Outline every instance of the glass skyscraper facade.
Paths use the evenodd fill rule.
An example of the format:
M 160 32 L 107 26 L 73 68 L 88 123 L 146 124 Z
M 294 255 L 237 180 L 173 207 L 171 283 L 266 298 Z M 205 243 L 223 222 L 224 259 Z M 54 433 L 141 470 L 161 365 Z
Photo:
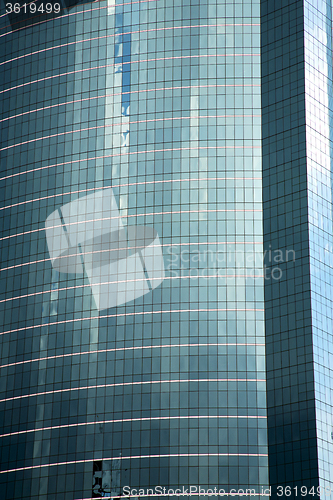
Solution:
M 332 447 L 333 443 L 332 376 L 332 180 L 332 3 L 324 1 L 297 1 L 273 2 L 261 1 L 262 66 L 263 196 L 264 250 L 266 256 L 279 249 L 283 257 L 279 265 L 282 275 L 281 280 L 265 280 L 265 300 L 267 375 L 267 403 L 270 480 L 273 490 L 278 485 L 300 488 L 333 490 Z M 293 260 L 284 258 L 291 251 L 295 252 Z M 297 496 L 294 488 L 292 495 Z
M 1 80 L 1 166 L 0 181 L 1 219 L 0 318 L 1 332 L 0 399 L 1 499 L 80 500 L 126 495 L 130 497 L 164 495 L 156 487 L 190 492 L 194 498 L 208 498 L 207 490 L 216 488 L 238 498 L 244 493 L 259 499 L 270 483 L 275 496 L 277 486 L 330 486 L 332 430 L 330 379 L 331 333 L 330 287 L 332 230 L 330 167 L 332 54 L 331 49 L 332 10 L 330 3 L 293 1 L 161 0 L 79 2 L 68 0 L 46 3 L 39 0 L 31 4 L 3 3 L 0 12 Z

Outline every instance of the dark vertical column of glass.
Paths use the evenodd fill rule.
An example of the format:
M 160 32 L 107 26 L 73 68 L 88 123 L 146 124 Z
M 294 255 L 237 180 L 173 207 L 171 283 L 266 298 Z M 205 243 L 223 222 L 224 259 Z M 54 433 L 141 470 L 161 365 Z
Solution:
M 265 299 L 267 358 L 267 389 L 270 483 L 272 487 L 272 497 L 276 497 L 277 486 L 318 487 L 318 476 L 314 384 L 310 282 L 307 183 L 307 172 L 305 108 L 304 36 L 303 1 L 281 1 L 263 0 L 261 4 L 262 98 L 264 245 L 265 257 Z M 291 498 L 296 497 L 296 491 L 291 489 Z

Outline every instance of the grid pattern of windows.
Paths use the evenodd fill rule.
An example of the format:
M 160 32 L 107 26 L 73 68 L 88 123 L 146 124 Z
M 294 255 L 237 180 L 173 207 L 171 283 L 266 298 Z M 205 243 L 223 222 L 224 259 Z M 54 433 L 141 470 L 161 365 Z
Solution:
M 332 214 L 332 170 L 333 146 L 332 127 L 333 121 L 332 94 L 332 3 L 324 1 L 316 2 L 305 2 L 304 14 L 305 42 L 305 65 L 307 153 L 308 170 L 307 174 L 309 205 L 309 231 L 313 340 L 314 372 L 318 449 L 318 461 L 319 483 L 323 490 L 333 490 L 333 415 L 332 386 L 333 378 L 331 358 L 333 354 L 332 323 L 333 319 L 332 308 L 333 293 L 332 282 L 333 219 Z
M 295 1 L 275 2 L 261 1 L 262 55 L 263 178 L 264 246 L 267 265 L 272 266 L 269 256 L 279 251 L 281 280 L 265 280 L 265 316 L 266 320 L 268 427 L 270 482 L 274 492 L 276 485 L 291 486 L 291 498 L 298 498 L 302 485 L 305 495 L 318 497 L 322 487 L 322 499 L 333 488 L 332 451 L 332 335 L 332 258 L 332 206 L 331 173 L 332 143 L 332 6 L 330 1 Z
M 259 494 L 268 481 L 264 328 L 264 271 L 262 262 L 261 133 L 259 0 L 234 2 L 210 0 L 147 0 L 128 2 L 113 0 L 78 4 L 47 20 L 45 16 L 12 31 L 13 18 L 1 17 L 1 142 L 2 260 L 0 273 L 1 355 L 0 435 L 1 457 L 1 490 L 7 499 L 59 500 L 87 499 L 121 494 L 123 486 L 146 489 L 159 485 L 175 489 L 199 484 L 202 488 L 253 489 Z
M 307 195 L 307 170 L 306 147 L 303 21 L 303 2 L 297 0 L 277 5 L 268 1 L 262 2 L 262 80 L 263 178 L 264 250 L 281 250 L 285 257 L 287 250 L 294 250 L 294 259 L 284 259 L 279 265 L 283 273 L 281 280 L 265 280 L 265 305 L 267 360 L 267 406 L 270 471 L 270 483 L 275 490 L 276 485 L 318 487 L 316 430 L 314 392 L 311 311 Z M 291 496 L 296 497 L 294 489 Z

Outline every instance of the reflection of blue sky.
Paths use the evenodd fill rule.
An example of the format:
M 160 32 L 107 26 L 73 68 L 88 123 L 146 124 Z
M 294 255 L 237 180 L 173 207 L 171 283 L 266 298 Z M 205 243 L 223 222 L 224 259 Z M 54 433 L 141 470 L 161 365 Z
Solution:
M 320 12 L 309 2 L 305 2 L 305 51 L 307 150 L 307 171 L 308 193 L 311 290 L 314 367 L 317 427 L 318 437 L 318 456 L 319 474 L 322 479 L 321 486 L 332 486 L 333 468 L 333 460 L 331 434 L 333 422 L 332 417 L 332 371 L 333 341 L 332 334 L 333 322 L 332 311 L 333 289 L 333 237 L 332 182 L 332 135 L 333 131 L 332 94 L 332 9 L 331 2 L 321 3 Z
M 115 30 L 117 34 L 115 44 L 115 61 L 116 73 L 122 73 L 122 113 L 125 117 L 129 115 L 130 97 L 130 72 L 131 50 L 131 33 L 123 33 L 125 30 L 123 19 L 123 13 L 115 14 L 115 23 L 116 25 Z

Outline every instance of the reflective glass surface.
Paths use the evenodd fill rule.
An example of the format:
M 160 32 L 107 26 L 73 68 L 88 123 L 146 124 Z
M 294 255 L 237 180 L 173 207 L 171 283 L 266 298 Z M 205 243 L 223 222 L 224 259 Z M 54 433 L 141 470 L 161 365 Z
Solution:
M 263 203 L 265 265 L 271 268 L 270 255 L 280 251 L 281 280 L 265 280 L 265 306 L 269 469 L 270 485 L 291 498 L 327 498 L 333 491 L 332 454 L 333 450 L 332 393 L 332 184 L 332 4 L 324 1 L 297 1 L 273 2 L 261 1 L 262 57 Z
M 268 482 L 264 316 L 264 273 L 262 257 L 260 42 L 259 0 L 235 2 L 207 0 L 148 0 L 125 2 L 111 0 L 63 7 L 60 15 L 26 21 L 14 27 L 12 18 L 1 16 L 1 162 L 0 197 L 2 206 L 0 314 L 1 318 L 1 490 L 7 499 L 69 500 L 116 496 L 122 493 L 148 495 L 147 488 L 189 488 L 254 489 L 256 499 Z
M 332 281 L 333 224 L 332 211 L 332 174 L 333 142 L 332 127 L 333 123 L 332 90 L 332 5 L 330 1 L 306 1 L 305 6 L 305 74 L 308 172 L 309 234 L 313 339 L 314 374 L 315 392 L 319 485 L 326 491 L 333 490 L 333 407 L 332 392 L 333 382 L 332 361 L 333 349 L 332 326 L 333 322 L 332 305 L 333 294 Z

